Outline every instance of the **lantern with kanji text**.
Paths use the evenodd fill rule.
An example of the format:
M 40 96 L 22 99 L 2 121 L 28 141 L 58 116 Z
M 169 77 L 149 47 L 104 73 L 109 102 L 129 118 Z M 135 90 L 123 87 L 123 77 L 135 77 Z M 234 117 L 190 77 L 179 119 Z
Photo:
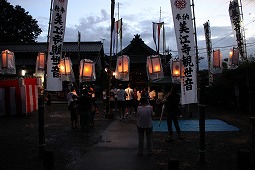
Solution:
M 80 62 L 80 67 L 79 82 L 82 83 L 82 82 L 95 81 L 96 79 L 95 67 L 95 63 L 91 60 L 87 59 L 82 59 Z

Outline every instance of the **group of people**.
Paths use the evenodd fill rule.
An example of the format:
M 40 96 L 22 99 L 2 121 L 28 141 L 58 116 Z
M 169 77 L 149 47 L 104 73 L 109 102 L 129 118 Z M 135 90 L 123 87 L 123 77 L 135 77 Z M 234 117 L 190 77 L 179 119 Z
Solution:
M 137 109 L 141 102 L 140 103 L 141 98 L 146 98 L 151 106 L 152 106 L 154 112 L 159 114 L 160 112 L 161 114 L 162 103 L 162 99 L 163 101 L 164 94 L 162 90 L 156 91 L 155 88 L 151 88 L 149 92 L 147 88 L 140 88 L 138 87 L 132 88 L 130 82 L 125 89 L 122 84 L 119 84 L 117 88 L 113 86 L 110 90 L 109 99 L 109 103 L 107 101 L 107 96 L 108 96 L 106 88 L 102 93 L 102 97 L 106 114 L 112 115 L 116 113 L 117 113 L 117 116 L 118 120 L 122 121 L 124 119 L 129 117 L 137 112 Z M 109 110 L 107 109 L 108 107 L 108 103 L 109 105 Z
M 92 87 L 88 88 L 85 88 L 81 90 L 81 94 L 78 96 L 74 87 L 71 87 L 70 91 L 67 95 L 68 105 L 68 110 L 70 111 L 71 121 L 71 128 L 76 129 L 80 125 L 81 134 L 82 133 L 86 133 L 89 137 L 90 135 L 90 129 L 95 127 L 94 122 L 95 115 L 98 111 L 97 106 L 95 102 L 95 98 L 94 91 Z
M 173 121 L 179 139 L 182 139 L 180 127 L 178 121 L 178 115 L 180 112 L 179 104 L 180 102 L 180 96 L 178 93 L 178 86 L 172 86 L 171 91 L 165 95 L 162 90 L 156 92 L 154 88 L 149 91 L 145 88 L 141 90 L 136 88 L 132 89 L 131 84 L 127 84 L 129 85 L 125 89 L 121 83 L 118 88 L 112 88 L 110 91 L 110 98 L 109 96 L 110 104 L 110 112 L 114 110 L 118 110 L 118 117 L 120 121 L 126 118 L 133 113 L 136 113 L 137 117 L 137 128 L 139 136 L 139 150 L 138 154 L 141 155 L 143 154 L 144 138 L 144 134 L 146 134 L 147 144 L 147 151 L 150 156 L 152 153 L 152 130 L 153 132 L 152 118 L 155 114 L 155 112 L 161 112 L 161 117 L 163 114 L 167 116 L 168 135 L 168 140 L 171 142 L 173 139 L 173 134 L 172 123 Z M 103 99 L 106 104 L 106 97 L 107 95 L 105 90 L 103 93 Z
M 180 97 L 177 86 L 173 86 L 168 94 L 164 95 L 164 94 L 160 92 L 156 93 L 154 89 L 149 92 L 145 89 L 141 90 L 137 90 L 136 88 L 132 89 L 130 83 L 125 90 L 122 84 L 120 84 L 118 89 L 113 87 L 110 91 L 109 101 L 110 103 L 110 112 L 117 110 L 118 112 L 118 117 L 120 121 L 124 119 L 131 114 L 136 113 L 137 119 L 137 129 L 139 137 L 139 149 L 138 154 L 141 155 L 143 154 L 144 144 L 144 137 L 146 133 L 147 145 L 147 151 L 149 155 L 153 154 L 152 150 L 152 137 L 153 127 L 152 120 L 155 113 L 155 104 L 159 99 L 163 106 L 162 114 L 166 115 L 167 119 L 168 133 L 169 141 L 173 141 L 173 134 L 172 123 L 173 121 L 179 139 L 182 139 L 180 127 L 178 123 L 178 117 L 179 109 Z M 80 121 L 80 126 L 81 132 L 89 135 L 91 127 L 94 128 L 94 120 L 95 114 L 98 110 L 94 100 L 93 89 L 83 89 L 79 97 L 76 92 L 73 86 L 67 96 L 68 102 L 68 109 L 70 110 L 71 118 L 71 128 L 77 128 Z M 106 106 L 106 90 L 103 93 L 103 101 Z

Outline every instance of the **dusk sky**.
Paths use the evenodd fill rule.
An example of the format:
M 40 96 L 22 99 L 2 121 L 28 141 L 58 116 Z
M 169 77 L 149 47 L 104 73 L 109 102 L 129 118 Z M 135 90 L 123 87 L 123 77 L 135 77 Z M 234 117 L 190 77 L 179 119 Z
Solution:
M 161 21 L 165 23 L 166 39 L 166 47 L 172 51 L 173 56 L 177 56 L 177 50 L 170 0 L 123 0 L 119 1 L 115 1 L 115 19 L 122 18 L 123 22 L 123 44 L 122 49 L 126 47 L 134 37 L 134 35 L 139 34 L 146 44 L 156 51 L 152 36 L 152 22 L 158 22 L 160 19 L 160 7 L 161 9 Z M 79 30 L 81 33 L 81 41 L 99 41 L 105 38 L 104 43 L 105 54 L 109 53 L 110 43 L 110 12 L 111 0 L 102 0 L 69 0 L 68 3 L 66 28 L 64 42 L 77 41 L 77 35 Z M 198 42 L 199 56 L 205 58 L 201 63 L 200 67 L 205 68 L 207 67 L 206 63 L 205 37 L 203 24 L 209 20 L 211 28 L 212 44 L 213 49 L 221 49 L 224 58 L 227 58 L 230 50 L 232 46 L 236 46 L 236 42 L 233 35 L 228 10 L 229 0 L 194 0 Z M 37 40 L 39 42 L 46 42 L 50 11 L 51 0 L 7 0 L 13 5 L 19 5 L 25 9 L 32 17 L 38 21 L 38 25 L 43 31 Z M 248 54 L 255 54 L 255 10 L 255 0 L 242 0 L 242 4 L 244 23 L 246 41 Z

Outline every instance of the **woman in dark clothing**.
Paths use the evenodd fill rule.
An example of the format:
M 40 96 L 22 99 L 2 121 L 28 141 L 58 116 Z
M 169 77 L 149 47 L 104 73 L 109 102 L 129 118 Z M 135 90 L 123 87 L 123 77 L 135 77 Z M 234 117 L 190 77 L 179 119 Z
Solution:
M 87 90 L 83 90 L 82 92 L 82 96 L 79 99 L 79 105 L 80 119 L 81 133 L 85 133 L 86 131 L 87 136 L 90 136 L 90 127 L 91 117 L 92 103 L 92 99 L 91 95 L 89 95 Z
M 78 107 L 78 97 L 75 95 L 73 95 L 72 98 L 71 103 L 70 101 L 69 107 L 71 118 L 71 128 L 74 129 L 78 128 L 78 115 L 77 111 Z
M 177 86 L 173 86 L 171 90 L 171 92 L 166 95 L 166 100 L 164 100 L 164 113 L 166 113 L 167 117 L 167 121 L 168 129 L 169 139 L 172 140 L 173 140 L 173 136 L 172 123 L 173 121 L 179 139 L 182 139 L 180 135 L 181 132 L 178 121 L 178 114 L 180 110 L 179 107 L 180 99 L 180 95 L 176 92 L 178 92 L 178 88 Z

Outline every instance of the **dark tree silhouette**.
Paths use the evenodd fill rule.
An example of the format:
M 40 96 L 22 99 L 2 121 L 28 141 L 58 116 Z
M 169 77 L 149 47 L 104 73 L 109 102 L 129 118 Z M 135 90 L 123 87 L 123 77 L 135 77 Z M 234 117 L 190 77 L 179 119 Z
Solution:
M 0 4 L 1 8 L 0 13 L 0 41 L 1 43 L 16 42 L 35 42 L 37 37 L 39 36 L 42 31 L 37 24 L 37 20 L 33 19 L 31 15 L 27 12 L 21 6 L 17 5 L 15 7 L 5 0 L 0 0 Z

